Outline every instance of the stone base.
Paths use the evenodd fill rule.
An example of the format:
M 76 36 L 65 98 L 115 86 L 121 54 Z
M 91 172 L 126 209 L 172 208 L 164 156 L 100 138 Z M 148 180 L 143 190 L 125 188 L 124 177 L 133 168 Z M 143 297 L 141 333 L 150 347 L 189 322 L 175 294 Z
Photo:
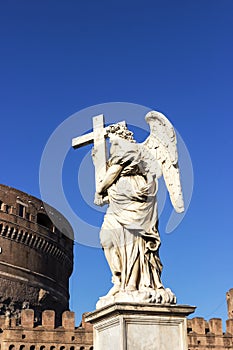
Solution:
M 94 332 L 94 349 L 97 350 L 182 350 L 187 350 L 187 327 L 186 316 L 194 312 L 195 307 L 183 305 L 159 305 L 144 303 L 115 303 L 89 313 L 85 314 L 85 321 L 93 324 Z
M 141 291 L 135 290 L 137 291 L 121 291 L 113 295 L 107 295 L 103 297 L 99 298 L 99 300 L 96 305 L 96 309 L 99 309 L 111 304 L 128 303 L 144 303 L 165 304 L 169 304 L 176 305 L 176 298 L 173 292 L 169 288 L 163 289 L 159 289 L 155 290 L 151 288 L 146 289 L 148 290 Z

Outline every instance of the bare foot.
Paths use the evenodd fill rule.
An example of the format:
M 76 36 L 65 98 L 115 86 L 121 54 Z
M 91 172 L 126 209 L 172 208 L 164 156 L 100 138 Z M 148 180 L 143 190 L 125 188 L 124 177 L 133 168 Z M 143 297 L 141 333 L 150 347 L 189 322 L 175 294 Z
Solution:
M 129 285 L 125 287 L 125 291 L 131 292 L 136 290 L 136 287 L 133 285 Z

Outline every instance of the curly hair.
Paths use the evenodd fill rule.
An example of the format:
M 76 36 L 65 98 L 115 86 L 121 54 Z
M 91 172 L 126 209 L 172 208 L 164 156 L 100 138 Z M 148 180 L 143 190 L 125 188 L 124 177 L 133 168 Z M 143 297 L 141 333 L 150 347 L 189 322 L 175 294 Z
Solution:
M 133 137 L 133 132 L 129 131 L 127 127 L 127 126 L 123 125 L 125 124 L 120 123 L 116 123 L 118 124 L 113 124 L 108 126 L 106 129 L 107 136 L 115 135 L 131 142 L 135 142 L 134 138 Z

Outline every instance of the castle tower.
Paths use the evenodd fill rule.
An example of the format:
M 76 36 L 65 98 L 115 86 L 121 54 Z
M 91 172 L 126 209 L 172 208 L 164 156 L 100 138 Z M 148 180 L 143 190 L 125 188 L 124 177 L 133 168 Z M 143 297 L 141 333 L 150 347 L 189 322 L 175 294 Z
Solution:
M 229 290 L 226 294 L 227 303 L 228 313 L 228 319 L 233 319 L 233 288 Z
M 34 309 L 36 317 L 39 319 L 42 310 L 51 309 L 55 310 L 58 319 L 62 312 L 69 309 L 69 292 L 68 288 L 69 278 L 72 272 L 73 266 L 73 231 L 67 220 L 57 211 L 53 208 L 45 204 L 40 200 L 23 192 L 4 185 L 0 185 L 0 314 L 10 313 L 15 316 L 19 315 L 22 309 L 27 308 Z

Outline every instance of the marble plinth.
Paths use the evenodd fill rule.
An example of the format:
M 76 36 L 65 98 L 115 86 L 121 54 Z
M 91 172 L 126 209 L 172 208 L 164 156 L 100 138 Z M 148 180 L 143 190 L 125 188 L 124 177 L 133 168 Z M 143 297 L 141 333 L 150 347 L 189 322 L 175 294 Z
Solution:
M 194 312 L 195 307 L 183 305 L 160 305 L 144 303 L 115 303 L 86 314 L 84 320 L 93 324 L 94 332 L 94 349 L 97 350 L 181 350 L 187 350 L 187 327 L 186 316 Z

